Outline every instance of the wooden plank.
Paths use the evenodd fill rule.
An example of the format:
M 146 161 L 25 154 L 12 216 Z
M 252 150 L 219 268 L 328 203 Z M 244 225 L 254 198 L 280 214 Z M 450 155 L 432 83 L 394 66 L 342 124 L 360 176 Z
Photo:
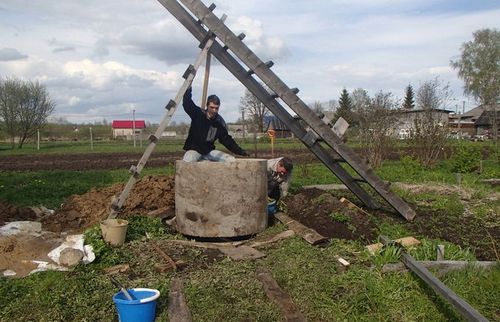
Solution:
M 310 244 L 315 245 L 323 244 L 328 243 L 329 239 L 316 232 L 316 231 L 304 225 L 281 212 L 276 212 L 275 216 L 279 221 L 288 226 L 288 227 L 299 235 Z
M 269 237 L 263 240 L 259 241 L 255 241 L 248 244 L 247 246 L 254 247 L 259 247 L 273 243 L 282 240 L 289 238 L 295 235 L 295 232 L 292 230 L 288 230 L 284 231 Z
M 420 244 L 420 241 L 411 236 L 407 236 L 409 237 L 406 237 L 395 240 L 395 242 L 399 243 L 406 247 L 413 246 Z M 375 243 L 377 244 L 373 244 L 366 246 L 366 247 L 373 256 L 376 252 L 380 251 L 383 245 L 382 243 Z
M 440 274 L 445 273 L 450 271 L 463 270 L 469 267 L 476 269 L 490 269 L 498 266 L 498 262 L 494 261 L 455 261 L 446 260 L 442 261 L 420 261 L 418 262 L 426 268 L 438 269 Z M 386 264 L 382 267 L 381 271 L 382 273 L 395 272 L 399 272 L 408 271 L 408 269 L 404 263 L 398 262 L 400 263 L 394 263 Z
M 170 322 L 192 322 L 192 316 L 190 311 L 186 303 L 183 292 L 183 282 L 181 279 L 173 277 L 171 281 L 169 293 L 168 308 L 168 318 Z
M 243 246 L 236 247 L 230 246 L 232 247 L 223 247 L 219 248 L 219 252 L 220 251 L 227 256 L 236 261 L 245 260 L 251 260 L 261 258 L 266 256 L 265 254 L 251 247 L 243 245 Z
M 265 268 L 259 267 L 256 272 L 258 280 L 262 283 L 264 291 L 269 299 L 274 302 L 278 305 L 285 321 L 296 322 L 307 321 L 303 315 L 296 306 L 289 294 L 283 291 L 273 277 L 270 271 Z
M 243 245 L 238 247 L 236 247 L 230 243 L 219 244 L 215 243 L 204 243 L 191 241 L 179 240 L 169 240 L 166 242 L 172 243 L 195 247 L 215 249 L 219 250 L 219 251 L 232 259 L 237 261 L 242 260 L 251 260 L 267 256 L 265 254 L 251 247 Z
M 370 214 L 350 201 L 347 198 L 343 197 L 340 200 L 340 202 L 344 204 L 347 208 L 351 209 L 355 209 L 365 214 L 366 215 L 370 215 Z

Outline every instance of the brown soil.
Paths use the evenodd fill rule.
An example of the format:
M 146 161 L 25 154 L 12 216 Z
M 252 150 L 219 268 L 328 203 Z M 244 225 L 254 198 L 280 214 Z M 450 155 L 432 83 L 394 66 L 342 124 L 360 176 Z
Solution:
M 51 233 L 45 233 L 40 236 L 23 235 L 9 236 L 0 236 L 0 272 L 1 272 L 7 269 L 15 271 L 17 277 L 21 277 L 25 276 L 38 266 L 31 260 L 36 260 L 48 262 L 52 262 L 47 254 L 61 244 L 61 240 Z
M 80 154 L 51 154 L 29 155 L 14 155 L 0 156 L 0 170 L 5 171 L 12 171 L 16 170 L 20 171 L 31 170 L 29 171 L 44 170 L 86 170 L 109 169 L 128 169 L 132 165 L 136 165 L 142 156 L 142 153 L 85 153 Z M 169 165 L 182 158 L 184 151 L 176 151 L 174 152 L 160 152 L 152 153 L 147 162 L 147 167 L 160 167 Z M 310 162 L 316 158 L 307 149 L 285 150 L 275 149 L 275 155 L 293 155 L 296 160 L 302 162 Z M 270 151 L 249 151 L 252 157 L 265 158 L 272 158 Z
M 83 195 L 74 195 L 68 198 L 66 202 L 50 216 L 45 216 L 42 220 L 43 229 L 56 232 L 65 231 L 73 233 L 81 233 L 87 228 L 97 223 L 106 218 L 110 212 L 110 206 L 113 198 L 118 197 L 124 188 L 124 184 L 117 184 L 103 188 L 95 188 Z M 170 212 L 174 209 L 175 201 L 174 180 L 174 176 L 147 176 L 137 181 L 135 185 L 124 204 L 119 215 L 121 218 L 135 214 L 139 214 L 160 216 Z
M 32 209 L 25 207 L 19 207 L 5 203 L 5 202 L 0 201 L 0 226 L 4 225 L 7 221 L 33 221 L 37 219 L 37 215 Z
M 369 243 L 377 238 L 375 223 L 362 212 L 357 210 L 349 209 L 330 193 L 314 188 L 312 189 L 306 189 L 295 195 L 284 198 L 288 214 L 292 217 L 308 227 L 312 228 L 325 237 L 341 239 L 358 240 Z

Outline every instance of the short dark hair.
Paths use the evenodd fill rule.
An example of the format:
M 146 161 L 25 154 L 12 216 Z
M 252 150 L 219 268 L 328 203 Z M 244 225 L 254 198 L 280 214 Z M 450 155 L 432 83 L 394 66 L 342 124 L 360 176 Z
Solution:
M 218 96 L 213 94 L 209 96 L 208 96 L 206 104 L 208 106 L 209 103 L 212 103 L 218 106 L 220 106 L 220 100 Z
M 288 171 L 286 172 L 291 172 L 293 169 L 293 164 L 291 159 L 287 157 L 284 157 L 279 161 L 281 165 L 282 166 Z

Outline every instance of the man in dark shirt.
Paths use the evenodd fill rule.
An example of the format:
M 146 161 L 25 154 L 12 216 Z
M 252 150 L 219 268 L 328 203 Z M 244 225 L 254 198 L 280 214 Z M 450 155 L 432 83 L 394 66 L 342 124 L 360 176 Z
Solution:
M 183 148 L 186 151 L 184 155 L 183 160 L 187 162 L 195 162 L 203 160 L 216 161 L 234 161 L 235 157 L 221 151 L 215 150 L 214 142 L 217 140 L 233 153 L 237 155 L 245 156 L 249 156 L 234 140 L 228 133 L 226 124 L 224 120 L 218 113 L 220 105 L 220 99 L 215 95 L 210 95 L 207 99 L 207 109 L 203 110 L 192 101 L 192 88 L 190 87 L 185 93 L 183 99 L 183 105 L 184 109 L 191 119 L 191 123 L 186 141 Z

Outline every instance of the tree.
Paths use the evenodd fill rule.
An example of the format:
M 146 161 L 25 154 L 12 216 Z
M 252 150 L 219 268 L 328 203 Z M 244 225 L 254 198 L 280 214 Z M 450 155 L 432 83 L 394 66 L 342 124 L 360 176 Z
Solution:
M 412 87 L 410 83 L 406 88 L 406 92 L 405 97 L 402 108 L 407 110 L 411 110 L 415 107 L 414 96 L 414 92 Z
M 368 163 L 374 168 L 379 167 L 387 155 L 394 126 L 397 120 L 397 115 L 394 109 L 397 104 L 391 93 L 378 92 L 373 99 L 370 99 L 366 91 L 358 88 L 357 93 L 359 108 L 359 123 L 360 137 L 362 144 L 367 150 Z
M 310 107 L 311 109 L 316 115 L 321 116 L 324 114 L 324 108 L 322 103 L 318 101 L 315 101 Z
M 264 132 L 264 117 L 268 115 L 268 111 L 265 105 L 255 96 L 249 91 L 245 89 L 245 94 L 240 100 L 240 109 L 246 112 L 251 122 L 259 132 Z
M 350 125 L 352 125 L 354 120 L 353 109 L 353 107 L 351 99 L 345 87 L 341 93 L 341 95 L 339 101 L 339 106 L 336 111 L 334 119 L 336 120 L 340 117 L 344 118 Z
M 14 148 L 15 137 L 19 138 L 18 148 L 22 148 L 24 142 L 35 134 L 37 130 L 44 126 L 47 122 L 47 118 L 53 111 L 55 107 L 55 103 L 50 99 L 49 94 L 45 87 L 38 82 L 26 81 L 15 79 L 8 79 L 4 81 L 0 80 L 0 118 L 3 119 L 7 132 L 11 138 L 11 143 Z
M 473 40 L 462 44 L 460 60 L 450 62 L 452 67 L 458 70 L 458 75 L 464 82 L 464 93 L 471 96 L 480 101 L 480 103 L 488 107 L 493 111 L 491 123 L 493 126 L 493 134 L 496 141 L 498 132 L 497 123 L 497 110 L 495 105 L 500 102 L 500 31 L 493 29 L 482 29 L 473 33 Z
M 443 152 L 447 142 L 448 128 L 448 115 L 443 113 L 438 109 L 444 109 L 444 105 L 451 95 L 448 84 L 442 84 L 437 77 L 434 79 L 423 83 L 419 88 L 417 92 L 417 106 L 422 110 L 417 113 L 412 113 L 414 116 L 413 123 L 409 137 L 410 143 L 414 148 L 416 158 L 423 166 L 431 166 L 437 161 L 441 153 Z

